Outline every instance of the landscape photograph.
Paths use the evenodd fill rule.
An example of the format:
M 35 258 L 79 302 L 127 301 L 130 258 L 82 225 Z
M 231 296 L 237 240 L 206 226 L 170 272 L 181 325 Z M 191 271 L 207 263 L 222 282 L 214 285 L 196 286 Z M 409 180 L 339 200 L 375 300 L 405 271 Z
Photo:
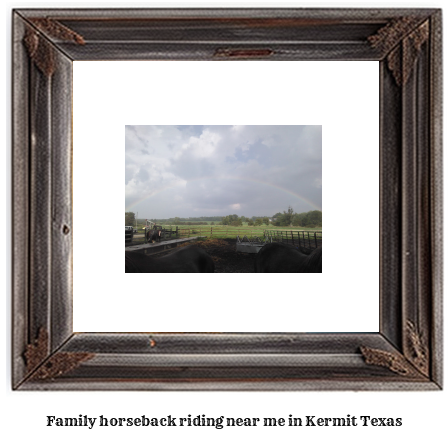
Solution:
M 322 273 L 322 126 L 318 125 L 125 125 L 125 273 L 282 273 Z

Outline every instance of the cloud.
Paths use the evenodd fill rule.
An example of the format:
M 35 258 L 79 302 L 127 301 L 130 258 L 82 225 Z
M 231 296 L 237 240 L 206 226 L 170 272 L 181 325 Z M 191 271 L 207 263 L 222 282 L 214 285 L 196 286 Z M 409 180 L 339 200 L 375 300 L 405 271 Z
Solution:
M 146 211 L 145 215 L 158 218 L 200 216 L 202 211 L 207 216 L 212 210 L 217 216 L 230 214 L 229 210 L 236 210 L 244 216 L 271 215 L 292 205 L 295 211 L 306 211 L 320 207 L 322 200 L 322 131 L 320 126 L 126 126 L 125 162 L 126 206 L 138 206 L 138 211 Z

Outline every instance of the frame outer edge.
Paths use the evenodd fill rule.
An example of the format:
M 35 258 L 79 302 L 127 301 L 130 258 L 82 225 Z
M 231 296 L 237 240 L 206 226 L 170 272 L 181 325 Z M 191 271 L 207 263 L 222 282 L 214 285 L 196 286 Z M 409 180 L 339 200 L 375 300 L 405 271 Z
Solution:
M 413 62 L 413 69 L 407 81 L 402 85 L 403 111 L 403 181 L 402 185 L 403 199 L 403 237 L 403 273 L 402 282 L 403 298 L 403 351 L 405 356 L 421 369 L 424 374 L 431 376 L 429 369 L 430 365 L 428 350 L 433 353 L 434 343 L 430 340 L 434 335 L 434 315 L 435 299 L 431 276 L 438 260 L 431 255 L 431 248 L 438 243 L 431 237 L 434 230 L 434 213 L 438 206 L 438 200 L 433 198 L 431 205 L 428 198 L 434 193 L 433 187 L 440 182 L 439 173 L 434 174 L 434 166 L 429 164 L 437 143 L 430 136 L 431 123 L 435 123 L 434 109 L 437 104 L 431 91 L 431 72 L 437 62 L 434 56 L 430 56 L 431 44 L 427 49 L 420 51 L 420 56 Z M 410 50 L 414 47 L 412 41 L 407 38 L 402 41 L 402 64 L 409 63 Z
M 12 330 L 12 345 L 13 349 L 12 366 L 12 388 L 16 387 L 26 374 L 23 356 L 28 340 L 29 319 L 28 294 L 29 254 L 29 238 L 26 225 L 29 217 L 29 152 L 28 148 L 29 130 L 28 122 L 29 118 L 29 88 L 28 84 L 29 70 L 28 58 L 22 43 L 22 39 L 24 32 L 24 23 L 21 17 L 13 12 L 12 22 L 13 30 L 12 53 L 12 95 L 13 108 L 12 113 L 12 224 L 12 306 L 13 314 L 11 320 L 13 325 Z
M 64 382 L 56 381 L 41 381 L 27 382 L 19 389 L 29 391 L 41 391 L 45 390 L 58 391 L 156 391 L 160 392 L 175 391 L 254 391 L 258 392 L 263 391 L 322 391 L 326 392 L 343 391 L 370 391 L 374 392 L 387 391 L 436 391 L 440 389 L 434 382 L 374 381 L 365 381 L 361 380 L 356 382 L 320 379 L 307 381 L 249 381 L 217 381 L 203 382 L 185 381 L 181 382 L 173 381 L 169 382 L 159 381 L 139 381 L 133 380 L 129 381 L 119 380 L 111 382 L 98 380 L 93 382 L 70 381 Z
M 95 19 L 106 17 L 111 18 L 119 16 L 128 19 L 135 19 L 147 17 L 149 13 L 152 18 L 163 18 L 172 17 L 175 11 L 176 17 L 206 19 L 211 17 L 222 18 L 272 18 L 273 14 L 280 18 L 288 18 L 296 16 L 316 18 L 316 16 L 325 19 L 349 19 L 353 20 L 364 18 L 386 20 L 411 14 L 420 17 L 426 17 L 435 11 L 435 8 L 334 8 L 278 8 L 274 7 L 262 8 L 253 7 L 239 8 L 212 8 L 208 7 L 196 8 L 105 8 L 96 8 L 91 10 L 80 8 L 63 8 L 59 9 L 49 8 L 36 9 L 24 8 L 18 9 L 24 17 L 45 17 L 50 16 L 56 19 L 69 16 L 78 19 L 83 19 L 86 15 Z
M 72 229 L 71 170 L 72 148 L 72 62 L 54 46 L 47 46 L 52 52 L 55 69 L 50 75 L 43 73 L 30 58 L 23 41 L 27 24 L 19 14 L 14 13 L 14 72 L 14 96 L 15 110 L 13 126 L 13 170 L 14 214 L 13 223 L 21 224 L 22 230 L 15 224 L 13 250 L 13 303 L 14 315 L 13 340 L 14 350 L 12 387 L 17 388 L 29 372 L 24 355 L 31 344 L 35 342 L 41 330 L 46 330 L 50 337 L 46 350 L 48 357 L 72 335 L 73 308 L 72 303 L 72 249 L 71 232 L 63 233 L 65 226 Z
M 431 237 L 432 255 L 432 299 L 433 305 L 432 314 L 433 318 L 431 340 L 431 369 L 433 381 L 441 387 L 443 386 L 443 269 L 443 149 L 443 84 L 442 73 L 443 69 L 442 32 L 442 10 L 438 10 L 431 17 L 430 41 L 431 45 L 431 72 L 430 108 L 431 114 L 430 120 L 431 164 L 431 226 L 433 233 Z

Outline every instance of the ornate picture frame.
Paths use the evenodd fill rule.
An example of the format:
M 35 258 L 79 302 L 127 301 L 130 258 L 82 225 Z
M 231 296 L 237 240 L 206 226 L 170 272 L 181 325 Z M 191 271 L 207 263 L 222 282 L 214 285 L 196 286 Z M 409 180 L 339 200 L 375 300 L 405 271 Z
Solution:
M 12 388 L 23 390 L 434 390 L 442 388 L 442 20 L 439 9 L 31 9 L 13 10 L 13 273 L 13 359 Z M 380 62 L 380 331 L 376 333 L 73 333 L 72 322 L 72 66 L 73 60 L 158 60 L 162 59 L 207 61 L 366 60 Z

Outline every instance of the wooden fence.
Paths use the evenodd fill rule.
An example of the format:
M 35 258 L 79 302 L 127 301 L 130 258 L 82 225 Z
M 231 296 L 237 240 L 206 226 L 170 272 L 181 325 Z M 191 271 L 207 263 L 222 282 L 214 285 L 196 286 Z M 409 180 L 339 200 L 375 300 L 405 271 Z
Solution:
M 127 243 L 131 243 L 133 239 L 133 230 L 131 229 L 125 229 L 125 244 Z
M 266 236 L 276 242 L 280 242 L 297 246 L 304 248 L 314 249 L 322 245 L 322 231 L 317 232 L 309 231 L 286 231 L 266 230 Z
M 262 239 L 266 237 L 272 238 L 272 240 L 306 248 L 315 248 L 322 245 L 322 231 L 307 231 L 267 230 L 266 228 L 246 227 L 242 228 L 217 226 L 213 227 L 196 227 L 177 229 L 176 237 L 179 238 L 197 236 L 203 236 L 213 238 L 233 238 L 246 236 L 250 238 L 255 237 Z
M 299 246 L 310 251 L 322 245 L 322 231 L 310 231 L 284 230 L 250 227 L 244 227 L 240 228 L 236 227 L 216 226 L 204 226 L 184 228 L 180 228 L 176 226 L 171 226 L 164 229 L 164 239 L 183 238 L 198 236 L 202 236 L 210 238 L 235 238 L 239 236 L 241 240 L 245 235 L 250 239 L 255 237 L 259 237 L 263 241 L 267 238 L 272 241 L 285 243 L 295 246 Z M 132 233 L 126 232 L 126 244 L 132 244 Z

